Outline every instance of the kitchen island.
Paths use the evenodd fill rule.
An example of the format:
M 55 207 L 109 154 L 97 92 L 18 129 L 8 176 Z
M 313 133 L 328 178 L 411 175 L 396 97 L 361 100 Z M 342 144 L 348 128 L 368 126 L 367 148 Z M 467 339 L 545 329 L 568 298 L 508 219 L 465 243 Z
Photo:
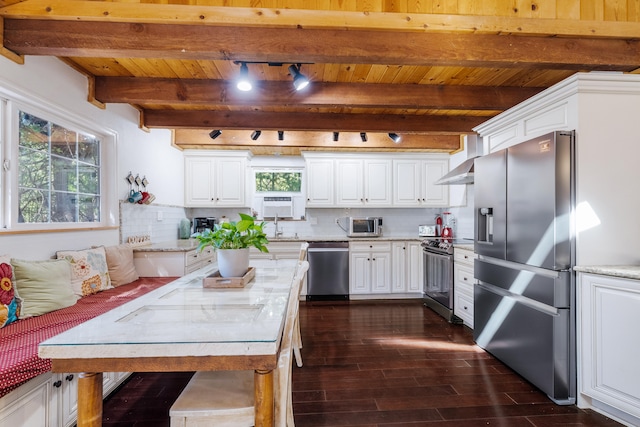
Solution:
M 218 269 L 214 264 L 188 275 L 41 343 L 39 347 L 39 357 L 52 359 L 52 371 L 57 372 L 82 372 L 78 384 L 78 427 L 100 426 L 102 415 L 102 373 L 124 371 L 155 372 L 218 370 L 254 370 L 256 395 L 262 404 L 256 406 L 256 425 L 273 425 L 273 371 L 276 366 L 291 282 L 295 272 L 296 260 L 251 261 L 256 270 L 255 278 L 243 288 L 227 289 L 202 288 L 202 279 Z

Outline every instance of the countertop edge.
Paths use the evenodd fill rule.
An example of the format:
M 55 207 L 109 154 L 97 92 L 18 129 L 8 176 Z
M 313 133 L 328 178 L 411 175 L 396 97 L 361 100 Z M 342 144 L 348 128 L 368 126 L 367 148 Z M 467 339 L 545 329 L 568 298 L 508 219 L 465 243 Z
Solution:
M 630 265 L 595 265 L 593 266 L 575 266 L 574 270 L 578 272 L 595 274 L 614 277 L 630 279 L 636 280 L 640 280 L 640 266 Z

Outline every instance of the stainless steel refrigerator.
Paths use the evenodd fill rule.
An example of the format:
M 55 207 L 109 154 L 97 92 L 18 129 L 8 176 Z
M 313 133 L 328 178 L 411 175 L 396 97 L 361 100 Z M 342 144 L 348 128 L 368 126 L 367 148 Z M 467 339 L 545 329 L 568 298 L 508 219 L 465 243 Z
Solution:
M 474 265 L 475 277 L 479 282 L 474 289 L 474 338 L 477 344 L 491 353 L 544 392 L 557 404 L 575 404 L 576 388 L 575 318 L 575 275 L 572 270 L 575 262 L 574 232 L 571 218 L 575 203 L 574 165 L 575 137 L 573 132 L 554 132 L 475 159 L 475 251 L 479 255 Z

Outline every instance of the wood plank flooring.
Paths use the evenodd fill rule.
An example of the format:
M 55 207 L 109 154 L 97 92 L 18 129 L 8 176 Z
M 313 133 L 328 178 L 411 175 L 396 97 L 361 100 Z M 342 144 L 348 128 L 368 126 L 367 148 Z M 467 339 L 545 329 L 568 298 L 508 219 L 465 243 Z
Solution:
M 491 356 L 473 344 L 471 330 L 461 325 L 452 325 L 416 300 L 403 300 L 394 302 L 307 302 L 301 304 L 300 319 L 303 342 L 303 368 L 293 367 L 293 398 L 296 427 L 329 426 L 386 427 L 407 425 L 437 427 L 463 426 L 468 427 L 491 426 L 620 426 L 616 422 L 592 411 L 581 410 L 575 406 L 559 406 L 552 403 L 546 396 Z M 169 426 L 168 409 L 190 378 L 190 373 L 145 374 L 135 375 L 104 403 L 104 425 L 110 427 L 125 427 Z

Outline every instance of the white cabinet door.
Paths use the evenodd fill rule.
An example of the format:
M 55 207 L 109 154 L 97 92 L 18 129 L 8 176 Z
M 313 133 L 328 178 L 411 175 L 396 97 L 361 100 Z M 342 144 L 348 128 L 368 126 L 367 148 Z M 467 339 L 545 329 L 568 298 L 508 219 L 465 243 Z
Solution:
M 58 388 L 54 386 L 54 382 L 59 381 L 59 375 L 48 373 L 39 376 L 22 385 L 18 388 L 0 399 L 0 426 L 24 426 L 53 427 L 59 425 L 59 395 Z
M 423 250 L 420 242 L 407 242 L 406 246 L 407 248 L 407 259 L 408 263 L 407 268 L 407 292 L 414 293 L 422 293 L 424 285 L 424 271 Z
M 378 206 L 383 207 L 392 205 L 392 164 L 390 160 L 384 159 L 364 159 L 364 203 L 368 206 Z
M 402 293 L 406 292 L 407 286 L 407 251 L 405 242 L 392 242 L 392 272 L 391 291 L 394 293 Z
M 422 187 L 421 183 L 422 169 L 422 161 L 409 159 L 398 159 L 393 161 L 393 205 L 397 207 L 400 206 L 412 207 L 421 206 L 422 202 Z
M 216 206 L 225 207 L 241 207 L 246 205 L 245 199 L 246 185 L 246 161 L 244 157 L 240 158 L 235 158 L 229 157 L 227 158 L 221 158 L 216 160 L 216 187 L 215 202 Z
M 306 205 L 309 207 L 329 207 L 335 205 L 334 196 L 334 162 L 332 159 L 320 158 L 306 159 L 307 185 L 307 201 Z
M 365 204 L 363 178 L 363 161 L 359 159 L 345 158 L 347 159 L 337 159 L 335 163 L 336 171 L 336 178 L 335 182 L 336 190 L 336 205 L 341 206 L 362 206 Z
M 370 252 L 352 252 L 350 255 L 350 294 L 369 294 L 371 291 L 371 269 Z
M 371 293 L 391 293 L 391 256 L 390 252 L 371 252 Z
M 246 155 L 231 156 L 227 155 L 220 157 L 209 155 L 186 154 L 185 159 L 185 206 L 192 207 L 246 207 L 246 189 L 247 159 Z
M 435 159 L 433 160 L 423 160 L 423 173 L 422 182 L 424 186 L 422 192 L 423 206 L 442 207 L 448 205 L 449 199 L 449 194 L 448 192 L 449 186 L 445 185 L 436 185 L 435 182 L 437 181 L 448 172 L 448 159 Z
M 640 340 L 635 333 L 630 333 L 640 322 L 640 281 L 580 273 L 578 277 L 579 284 L 578 299 L 578 330 L 580 378 L 580 393 L 604 403 L 636 418 L 640 418 L 640 365 L 637 358 L 640 353 Z
M 213 158 L 189 157 L 185 157 L 185 206 L 215 206 L 215 185 L 214 181 L 215 161 Z
M 61 384 L 59 388 L 61 395 L 61 409 L 60 413 L 61 425 L 65 427 L 73 426 L 76 423 L 77 417 L 78 388 L 77 387 L 78 374 L 74 373 L 66 373 L 64 374 L 60 374 L 57 381 Z

